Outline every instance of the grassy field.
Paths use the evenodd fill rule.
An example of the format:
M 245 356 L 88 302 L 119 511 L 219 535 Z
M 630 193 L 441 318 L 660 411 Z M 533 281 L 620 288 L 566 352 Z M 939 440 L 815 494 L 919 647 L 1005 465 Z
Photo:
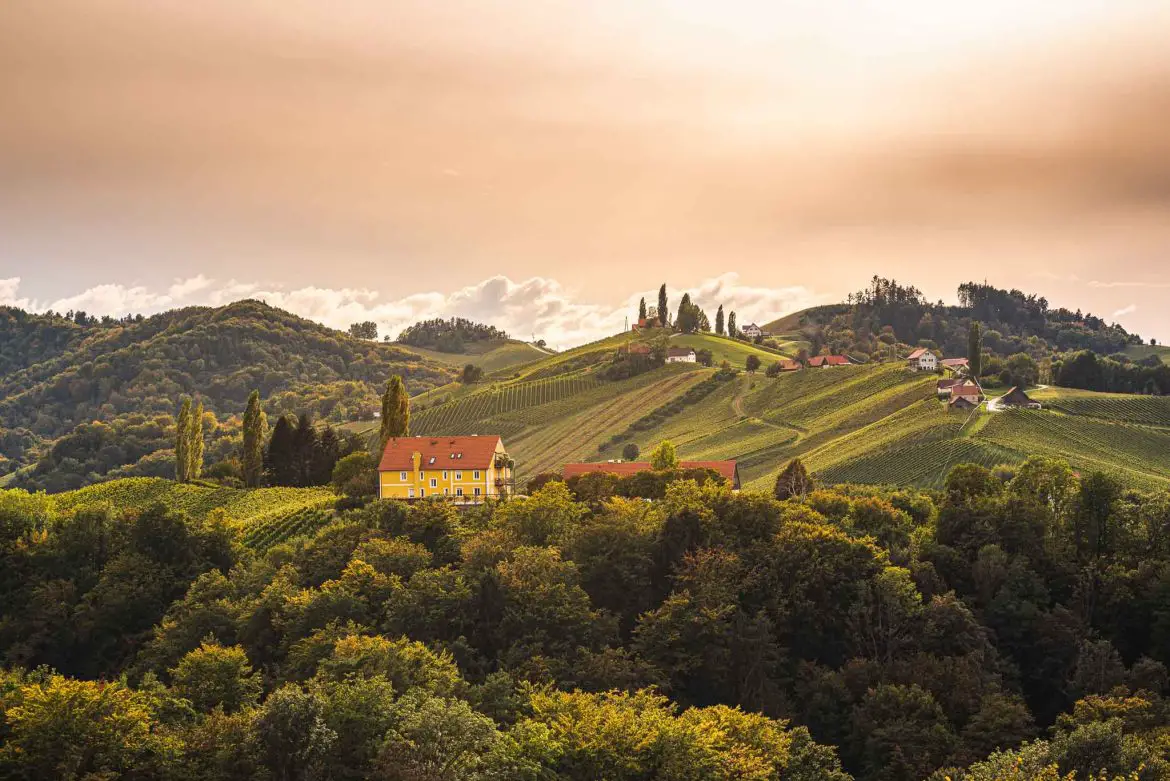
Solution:
M 214 510 L 222 509 L 228 518 L 240 527 L 246 544 L 261 549 L 295 534 L 307 532 L 326 523 L 331 516 L 331 508 L 337 497 L 331 490 L 323 488 L 281 488 L 239 489 L 178 483 L 160 478 L 128 478 L 94 485 L 53 496 L 54 506 L 59 512 L 69 512 L 85 506 L 107 505 L 118 511 L 141 511 L 159 502 L 195 517 L 205 517 Z
M 446 353 L 421 347 L 409 347 L 410 350 L 440 363 L 459 369 L 468 363 L 472 363 L 482 368 L 486 374 L 505 372 L 546 358 L 548 353 L 528 343 L 514 340 L 494 340 L 483 342 L 474 342 L 468 345 L 465 353 Z
M 718 337 L 707 334 L 682 334 L 669 339 L 669 345 L 673 347 L 691 347 L 697 350 L 708 349 L 712 352 L 714 364 L 718 365 L 724 360 L 739 368 L 744 368 L 748 355 L 755 355 L 761 362 L 761 366 L 766 368 L 769 364 L 787 357 L 795 357 L 796 351 L 786 351 L 776 352 L 747 342 Z

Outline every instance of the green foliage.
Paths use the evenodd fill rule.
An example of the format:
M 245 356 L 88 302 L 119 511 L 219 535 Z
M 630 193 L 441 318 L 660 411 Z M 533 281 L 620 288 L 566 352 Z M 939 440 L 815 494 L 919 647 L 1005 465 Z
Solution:
M 220 706 L 227 713 L 234 712 L 257 701 L 262 689 L 262 683 L 258 675 L 252 670 L 244 650 L 238 647 L 226 648 L 213 641 L 203 643 L 200 647 L 186 654 L 171 672 L 175 693 L 189 701 L 196 710 L 204 713 Z
M 972 320 L 969 327 L 968 342 L 967 348 L 968 368 L 971 376 L 977 378 L 982 376 L 982 370 L 983 344 L 981 326 L 978 321 Z
M 413 346 L 434 348 L 443 352 L 454 353 L 463 352 L 465 343 L 506 339 L 506 333 L 493 327 L 474 322 L 463 318 L 452 318 L 447 320 L 435 319 L 418 322 L 407 328 L 397 337 L 397 342 Z
M 471 363 L 467 363 L 463 368 L 460 374 L 460 382 L 465 385 L 469 385 L 477 383 L 483 379 L 484 373 L 483 368 Z
M 622 455 L 623 460 L 630 461 L 636 461 L 641 452 L 639 446 L 635 443 L 630 442 L 623 446 Z
M 382 398 L 381 420 L 378 453 L 383 451 L 389 439 L 393 438 L 409 436 L 410 428 L 410 400 L 401 377 L 395 374 L 388 382 Z
M 355 338 L 372 340 L 377 339 L 378 333 L 377 323 L 371 321 L 365 321 L 351 324 L 348 330 L 349 335 Z
M 673 470 L 678 468 L 679 461 L 674 444 L 668 440 L 662 440 L 652 453 L 650 459 L 651 467 L 657 471 Z
M 260 486 L 263 478 L 264 462 L 264 447 L 268 434 L 267 418 L 261 406 L 259 392 L 253 390 L 249 396 L 243 420 L 242 469 L 245 486 L 255 488 Z
M 175 446 L 175 479 L 182 484 L 191 481 L 192 456 L 191 449 L 192 406 L 190 397 L 184 397 L 176 423 Z
M 779 500 L 785 500 L 795 497 L 802 497 L 812 492 L 815 488 L 815 484 L 800 459 L 792 459 L 777 477 L 773 492 L 774 497 Z

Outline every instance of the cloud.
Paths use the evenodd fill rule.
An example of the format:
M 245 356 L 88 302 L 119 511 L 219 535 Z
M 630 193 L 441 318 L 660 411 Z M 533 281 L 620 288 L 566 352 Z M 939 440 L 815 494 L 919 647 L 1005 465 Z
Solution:
M 1136 312 L 1138 308 L 1136 304 L 1129 304 L 1129 305 L 1117 310 L 1112 313 L 1112 318 L 1116 320 L 1119 318 Z
M 405 327 L 421 319 L 463 317 L 501 327 L 519 340 L 537 337 L 562 350 L 620 332 L 636 312 L 638 299 L 644 294 L 653 305 L 657 291 L 630 294 L 622 300 L 606 302 L 585 301 L 553 279 L 539 276 L 516 282 L 501 274 L 450 292 L 424 292 L 389 300 L 372 288 L 334 288 L 307 286 L 293 289 L 234 280 L 220 282 L 202 275 L 177 281 L 162 293 L 143 287 L 106 283 L 47 304 L 18 297 L 20 278 L 0 279 L 0 303 L 37 311 L 83 310 L 94 315 L 122 316 L 129 313 L 154 313 L 178 305 L 222 305 L 243 298 L 259 298 L 271 305 L 340 330 L 355 322 L 371 320 L 378 324 L 380 333 L 395 336 Z M 826 296 L 798 286 L 771 288 L 747 285 L 733 272 L 708 279 L 689 289 L 668 291 L 672 311 L 685 291 L 714 319 L 715 310 L 721 303 L 727 312 L 736 311 L 741 324 L 756 320 L 762 323 L 825 300 Z
M 1094 280 L 1089 282 L 1089 286 L 1093 288 L 1102 288 L 1106 289 L 1117 288 L 1170 288 L 1170 282 L 1152 282 L 1130 281 L 1115 281 L 1103 282 Z

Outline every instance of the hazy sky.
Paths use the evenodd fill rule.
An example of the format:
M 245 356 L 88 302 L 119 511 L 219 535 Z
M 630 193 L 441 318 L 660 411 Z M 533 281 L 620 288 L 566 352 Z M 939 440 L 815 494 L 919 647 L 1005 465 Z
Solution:
M 958 282 L 974 279 L 1045 293 L 1053 303 L 1081 307 L 1159 340 L 1170 340 L 1170 6 L 1165 0 L 889 1 L 760 0 L 203 0 L 197 3 L 162 0 L 13 0 L 0 7 L 0 302 L 121 314 L 256 295 L 337 326 L 367 314 L 392 329 L 419 315 L 461 313 L 569 344 L 620 326 L 628 301 L 666 281 L 710 305 L 727 300 L 747 319 L 766 320 L 807 304 L 841 298 L 876 273 L 915 283 L 933 298 L 952 300 Z

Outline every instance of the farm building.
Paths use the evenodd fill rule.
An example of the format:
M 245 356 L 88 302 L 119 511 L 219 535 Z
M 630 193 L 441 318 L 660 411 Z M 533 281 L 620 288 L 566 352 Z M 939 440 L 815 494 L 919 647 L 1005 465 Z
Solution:
M 479 503 L 489 497 L 508 496 L 514 483 L 512 463 L 499 435 L 426 437 L 422 436 L 393 438 L 388 441 L 379 464 L 379 498 L 412 500 L 433 497 L 449 497 L 458 502 Z
M 952 399 L 962 396 L 972 399 L 977 402 L 982 400 L 982 392 L 979 386 L 975 382 L 969 381 L 957 382 L 950 387 L 950 394 Z
M 666 360 L 667 363 L 695 363 L 697 359 L 694 349 L 682 347 L 672 347 L 667 349 Z
M 620 477 L 624 477 L 652 469 L 650 462 L 633 462 L 612 461 L 592 463 L 571 463 L 563 465 L 562 474 L 565 480 L 592 472 L 606 472 Z M 714 471 L 729 482 L 733 490 L 739 491 L 741 484 L 736 460 L 725 460 L 721 461 L 679 461 L 679 470 L 706 469 Z
M 952 397 L 948 405 L 950 409 L 966 410 L 970 410 L 979 406 L 979 399 L 975 396 L 958 395 Z
M 947 378 L 938 380 L 936 388 L 937 395 L 940 397 L 947 397 L 951 395 L 951 391 L 953 386 L 960 382 L 959 380 Z
M 908 356 L 908 366 L 914 371 L 936 371 L 938 367 L 937 358 L 934 353 L 925 348 L 918 348 Z
M 797 371 L 803 368 L 802 364 L 796 360 L 783 359 L 779 361 L 781 372 Z
M 851 362 L 846 356 L 836 355 L 830 355 L 826 356 L 816 356 L 809 359 L 808 364 L 810 368 L 824 368 L 849 365 Z
M 1000 398 L 998 404 L 1002 407 L 1009 407 L 1033 409 L 1041 409 L 1041 404 L 1031 399 L 1023 390 L 1018 387 L 1013 387 L 1005 394 Z
M 750 323 L 744 326 L 743 326 L 741 330 L 744 336 L 750 339 L 754 339 L 763 336 L 764 334 L 763 330 L 756 323 Z
M 949 359 L 942 359 L 939 363 L 944 369 L 956 372 L 961 371 L 965 371 L 969 365 L 969 360 L 966 358 L 953 358 Z

